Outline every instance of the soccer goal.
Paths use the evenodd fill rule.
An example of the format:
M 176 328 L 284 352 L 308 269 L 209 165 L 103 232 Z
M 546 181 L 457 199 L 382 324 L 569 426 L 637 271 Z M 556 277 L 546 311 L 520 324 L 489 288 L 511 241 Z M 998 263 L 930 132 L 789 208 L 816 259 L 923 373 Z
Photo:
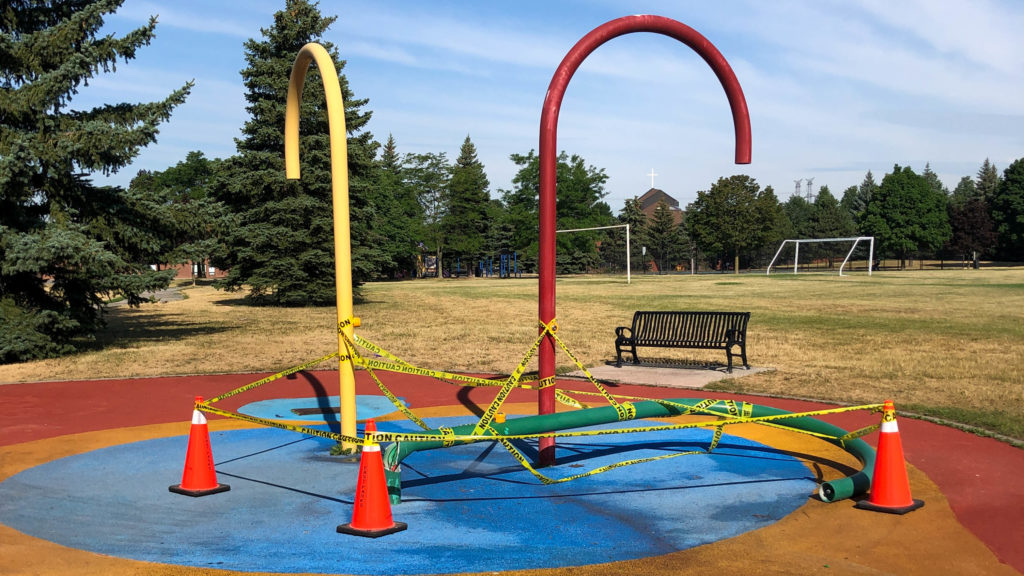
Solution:
M 839 276 L 843 276 L 843 272 L 855 250 L 862 241 L 867 241 L 868 245 L 867 270 L 869 277 L 872 273 L 874 258 L 874 237 L 850 237 L 846 238 L 808 239 L 787 239 L 782 242 L 769 265 L 765 274 L 770 274 L 772 267 L 776 262 L 783 250 L 790 242 L 795 246 L 793 261 L 793 273 L 797 275 L 800 255 L 801 244 L 853 242 L 851 247 L 839 268 Z

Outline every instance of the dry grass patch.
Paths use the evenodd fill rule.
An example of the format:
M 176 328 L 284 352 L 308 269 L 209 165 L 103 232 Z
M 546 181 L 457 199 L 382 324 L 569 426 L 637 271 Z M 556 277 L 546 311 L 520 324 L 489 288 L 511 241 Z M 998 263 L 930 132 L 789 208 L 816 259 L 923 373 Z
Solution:
M 635 309 L 751 311 L 748 351 L 751 363 L 777 370 L 718 384 L 722 389 L 850 402 L 876 402 L 888 397 L 917 410 L 964 419 L 1024 439 L 1024 269 L 880 273 L 873 276 L 773 275 L 634 276 L 630 285 L 622 277 L 568 277 L 559 279 L 557 313 L 561 336 L 585 365 L 592 366 L 614 359 L 614 326 L 628 325 Z M 0 382 L 280 370 L 331 352 L 336 345 L 334 308 L 255 308 L 238 296 L 199 286 L 185 289 L 186 300 L 111 310 L 109 327 L 92 350 L 62 359 L 0 366 Z M 509 373 L 537 335 L 537 281 L 521 279 L 459 279 L 374 283 L 363 287 L 364 301 L 355 307 L 364 323 L 357 333 L 416 365 L 453 371 Z M 678 360 L 723 361 L 722 353 L 656 351 L 653 355 Z M 568 357 L 558 355 L 558 370 L 572 369 Z

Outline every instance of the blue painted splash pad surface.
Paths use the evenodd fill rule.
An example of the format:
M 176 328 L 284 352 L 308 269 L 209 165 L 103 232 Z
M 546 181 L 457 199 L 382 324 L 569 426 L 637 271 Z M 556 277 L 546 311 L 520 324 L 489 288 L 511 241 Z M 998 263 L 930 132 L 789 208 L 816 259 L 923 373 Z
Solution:
M 238 411 L 243 414 L 274 420 L 288 420 L 338 423 L 339 396 L 328 397 L 278 398 L 253 402 L 240 407 Z M 397 411 L 395 407 L 385 396 L 356 395 L 357 411 L 361 419 L 374 418 Z M 302 409 L 313 412 L 304 414 L 293 412 Z M 406 404 L 404 398 L 399 397 L 401 403 Z
M 810 472 L 802 463 L 767 446 L 726 434 L 713 455 L 687 456 L 613 470 L 596 476 L 557 485 L 543 485 L 518 465 L 499 444 L 485 443 L 415 453 L 403 463 L 403 503 L 391 508 L 395 519 L 409 524 L 409 530 L 373 540 L 335 533 L 337 525 L 350 522 L 358 466 L 327 455 L 332 442 L 275 429 L 259 429 L 212 432 L 211 438 L 219 481 L 231 485 L 231 491 L 195 499 L 166 491 L 180 480 L 187 438 L 183 436 L 118 445 L 61 459 L 23 471 L 0 484 L 0 522 L 28 534 L 71 547 L 136 560 L 244 571 L 368 574 L 449 573 L 574 566 L 656 556 L 735 536 L 774 523 L 806 502 L 816 485 Z M 616 462 L 706 447 L 711 431 L 687 430 L 560 440 L 560 466 L 544 470 L 549 476 L 564 477 Z M 434 427 L 471 423 L 470 418 L 432 418 L 427 423 Z M 381 431 L 415 431 L 409 422 L 381 422 Z

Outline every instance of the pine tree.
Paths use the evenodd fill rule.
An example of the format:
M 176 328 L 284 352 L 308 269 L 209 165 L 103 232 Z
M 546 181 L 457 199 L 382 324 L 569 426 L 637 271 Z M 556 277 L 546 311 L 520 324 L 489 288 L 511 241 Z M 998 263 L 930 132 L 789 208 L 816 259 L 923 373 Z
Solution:
M 275 13 L 272 27 L 261 29 L 262 40 L 250 39 L 244 43 L 247 66 L 242 72 L 250 118 L 242 128 L 242 138 L 236 141 L 238 153 L 226 163 L 230 176 L 216 193 L 236 223 L 225 235 L 214 264 L 230 270 L 227 277 L 218 285 L 231 291 L 247 288 L 253 302 L 286 305 L 330 304 L 335 301 L 334 249 L 328 120 L 320 71 L 313 65 L 307 74 L 300 118 L 300 159 L 302 163 L 302 180 L 292 182 L 285 179 L 283 154 L 286 101 L 291 67 L 301 47 L 310 42 L 320 42 L 335 61 L 345 107 L 348 158 L 353 280 L 356 286 L 374 274 L 381 248 L 371 238 L 369 190 L 374 180 L 376 146 L 371 133 L 363 131 L 372 114 L 361 109 L 369 101 L 355 98 L 343 73 L 344 64 L 333 45 L 321 39 L 335 18 L 320 15 L 317 4 L 302 0 L 287 0 L 284 9 Z
M 422 237 L 423 210 L 412 187 L 406 182 L 405 169 L 393 136 L 389 135 L 378 160 L 377 183 L 370 198 L 373 225 L 371 229 L 379 246 L 385 255 L 377 262 L 378 274 L 387 277 L 399 277 L 412 276 L 416 268 L 417 241 Z
M 657 264 L 659 273 L 663 273 L 672 268 L 683 255 L 684 241 L 680 229 L 675 217 L 668 204 L 663 200 L 656 205 L 653 217 L 648 220 L 645 235 L 648 247 Z
M 782 205 L 782 209 L 789 221 L 791 233 L 788 237 L 801 239 L 814 237 L 814 225 L 816 214 L 815 204 L 807 201 L 804 197 L 793 195 Z
M 976 183 L 977 192 L 986 203 L 990 205 L 1000 186 L 1000 178 L 997 168 L 987 157 L 977 174 Z
M 619 223 L 630 225 L 630 251 L 630 264 L 634 269 L 639 265 L 642 271 L 646 265 L 643 261 L 643 247 L 647 243 L 646 233 L 648 217 L 642 210 L 639 198 L 635 196 L 624 201 L 624 206 L 618 217 Z
M 1024 158 L 1013 161 L 1005 170 L 999 186 L 992 199 L 991 208 L 994 222 L 998 235 L 997 256 L 1003 260 L 1017 262 L 1024 261 Z
M 123 36 L 98 36 L 106 16 L 117 10 L 124 0 L 82 0 L 74 2 L 41 2 L 34 0 L 8 0 L 0 11 L 0 363 L 55 356 L 72 351 L 80 338 L 88 338 L 101 328 L 104 300 L 112 295 L 123 295 L 132 306 L 143 302 L 142 292 L 167 286 L 171 275 L 151 270 L 146 259 L 160 243 L 151 217 L 118 188 L 93 184 L 91 173 L 111 174 L 128 165 L 141 148 L 155 141 L 157 128 L 186 97 L 192 84 L 188 83 L 159 102 L 109 104 L 84 111 L 70 108 L 78 89 L 100 72 L 113 72 L 118 61 L 128 61 L 155 36 L 156 18 Z
M 862 223 L 868 206 L 879 187 L 875 181 L 872 173 L 869 169 L 862 182 L 859 186 L 857 196 L 853 206 L 856 211 L 856 215 L 855 219 L 858 225 Z
M 961 206 L 975 198 L 981 199 L 974 180 L 967 176 L 963 176 L 950 196 L 950 204 Z
M 840 205 L 847 213 L 852 221 L 856 224 L 859 215 L 857 207 L 858 203 L 858 186 L 850 186 L 844 190 L 840 200 Z
M 486 234 L 489 226 L 487 209 L 490 199 L 488 190 L 489 182 L 482 163 L 478 160 L 476 148 L 467 135 L 460 149 L 460 154 L 452 168 L 447 197 L 447 208 L 442 222 L 448 242 L 448 249 L 454 255 L 471 261 L 483 256 Z
M 930 163 L 926 163 L 924 170 L 921 175 L 928 183 L 933 192 L 938 195 L 947 196 L 950 194 L 948 189 L 941 181 L 938 176 L 930 167 Z
M 827 186 L 822 186 L 815 200 L 815 221 L 813 227 L 815 238 L 833 238 L 848 237 L 854 234 L 856 227 L 848 212 L 842 208 Z M 843 248 L 833 243 L 824 243 L 819 246 L 828 259 L 830 269 L 834 266 L 834 260 Z
M 792 225 L 774 191 L 773 187 L 769 185 L 757 193 L 756 207 L 757 217 L 756 237 L 752 247 L 751 260 L 753 266 L 755 259 L 762 261 L 766 265 L 774 253 L 775 247 L 783 240 L 791 236 Z

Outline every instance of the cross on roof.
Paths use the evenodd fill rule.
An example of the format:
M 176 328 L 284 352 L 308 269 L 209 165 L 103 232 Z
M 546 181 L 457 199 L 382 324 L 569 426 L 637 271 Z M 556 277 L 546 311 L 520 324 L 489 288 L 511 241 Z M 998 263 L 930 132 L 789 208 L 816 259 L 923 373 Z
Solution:
M 654 188 L 654 177 L 659 175 L 655 173 L 653 167 L 651 171 L 651 172 L 647 175 L 651 177 L 651 188 Z

